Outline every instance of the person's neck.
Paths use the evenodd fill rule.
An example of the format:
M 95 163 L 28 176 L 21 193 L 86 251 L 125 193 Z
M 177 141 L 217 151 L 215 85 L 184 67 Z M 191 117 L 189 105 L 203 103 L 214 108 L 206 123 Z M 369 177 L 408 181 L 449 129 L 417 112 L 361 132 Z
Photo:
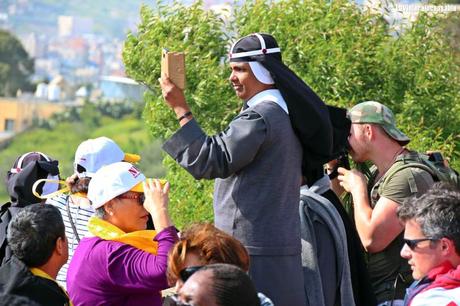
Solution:
M 276 89 L 277 88 L 273 85 L 266 85 L 262 87 L 261 86 L 260 90 L 259 90 L 252 95 L 251 97 L 244 101 L 244 103 L 246 103 L 252 99 L 254 97 L 264 91 L 272 89 Z
M 70 198 L 73 204 L 79 207 L 90 207 L 91 205 L 88 199 L 80 196 L 71 195 Z
M 49 276 L 55 280 L 60 269 L 60 266 L 56 265 L 55 260 L 50 259 L 50 260 L 43 265 L 36 267 L 37 268 L 48 274 Z
M 371 159 L 376 166 L 378 170 L 379 176 L 384 175 L 393 164 L 398 156 L 406 151 L 406 149 L 397 143 L 395 142 L 393 143 L 388 143 L 380 147 L 375 150 L 375 158 Z
M 449 259 L 451 260 L 449 260 L 456 270 L 459 266 L 460 268 L 460 256 L 454 255 L 455 256 L 451 256 L 453 257 Z

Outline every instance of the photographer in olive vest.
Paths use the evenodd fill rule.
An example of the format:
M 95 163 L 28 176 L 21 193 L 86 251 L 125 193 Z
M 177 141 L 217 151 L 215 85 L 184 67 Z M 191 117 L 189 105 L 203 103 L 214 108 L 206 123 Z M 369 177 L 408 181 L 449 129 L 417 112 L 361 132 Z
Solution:
M 350 170 L 339 168 L 339 174 L 338 178 L 341 186 L 353 196 L 355 224 L 362 243 L 368 254 L 368 267 L 371 280 L 379 305 L 401 305 L 406 289 L 412 282 L 410 266 L 398 255 L 403 245 L 403 226 L 398 219 L 397 210 L 404 200 L 410 196 L 423 194 L 434 182 L 432 175 L 427 171 L 418 167 L 405 167 L 398 171 L 393 171 L 395 167 L 399 167 L 399 160 L 417 153 L 409 150 L 404 146 L 409 143 L 410 139 L 396 127 L 394 115 L 390 109 L 378 102 L 369 101 L 358 104 L 351 109 L 348 114 L 352 124 L 349 137 L 350 154 L 354 161 L 359 163 L 367 161 L 371 161 L 374 165 L 371 169 L 371 175 L 368 181 L 364 175 L 356 169 Z

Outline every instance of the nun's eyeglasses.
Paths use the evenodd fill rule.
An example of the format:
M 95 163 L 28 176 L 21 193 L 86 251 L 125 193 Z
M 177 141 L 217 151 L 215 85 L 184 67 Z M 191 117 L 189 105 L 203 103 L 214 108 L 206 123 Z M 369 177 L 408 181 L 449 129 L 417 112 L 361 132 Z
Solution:
M 434 238 L 430 238 L 412 239 L 406 239 L 404 238 L 403 240 L 406 245 L 412 250 L 413 250 L 417 247 L 420 242 L 427 241 L 437 241 L 440 239 Z
M 122 194 L 118 196 L 117 197 L 117 198 L 122 199 L 136 199 L 138 202 L 138 204 L 143 205 L 144 201 L 145 201 L 145 197 L 144 193 L 134 193 L 130 194 Z

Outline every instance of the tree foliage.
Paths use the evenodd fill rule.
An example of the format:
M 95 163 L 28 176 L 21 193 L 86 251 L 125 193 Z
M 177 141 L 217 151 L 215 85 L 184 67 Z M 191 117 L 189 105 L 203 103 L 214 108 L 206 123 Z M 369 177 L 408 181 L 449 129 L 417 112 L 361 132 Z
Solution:
M 14 96 L 18 89 L 25 90 L 30 89 L 30 85 L 29 78 L 32 74 L 34 70 L 34 61 L 30 58 L 19 40 L 7 31 L 0 30 L 0 96 Z
M 152 90 L 144 95 L 147 102 L 145 112 L 146 121 L 153 135 L 157 138 L 166 139 L 179 127 L 174 115 L 164 102 L 157 81 L 160 76 L 160 57 L 162 48 L 167 48 L 172 51 L 184 51 L 186 55 L 187 85 L 186 96 L 197 120 L 208 133 L 216 133 L 238 112 L 239 104 L 227 83 L 228 68 L 220 63 L 226 54 L 226 49 L 229 38 L 224 31 L 224 23 L 216 14 L 203 8 L 202 3 L 198 2 L 189 7 L 176 3 L 170 6 L 160 4 L 153 10 L 145 6 L 141 8 L 141 23 L 138 28 L 138 33 L 128 35 L 124 48 L 123 57 L 129 76 L 146 85 Z M 182 169 L 168 156 L 164 161 L 165 166 L 169 169 L 168 178 L 172 182 L 171 200 L 171 209 L 173 217 L 181 224 L 194 220 L 209 220 L 212 216 L 211 206 L 212 200 L 212 181 L 195 181 L 192 176 Z
M 332 1 L 320 0 L 284 0 L 278 1 L 259 0 L 246 2 L 232 10 L 230 20 L 224 21 L 211 12 L 203 9 L 200 1 L 188 7 L 178 4 L 168 8 L 159 4 L 157 9 L 142 8 L 140 25 L 136 34 L 129 34 L 124 49 L 124 59 L 129 75 L 137 80 L 146 84 L 152 90 L 145 95 L 147 123 L 153 135 L 163 138 L 170 136 L 178 127 L 173 112 L 169 110 L 163 101 L 157 80 L 160 74 L 160 55 L 162 47 L 187 52 L 187 85 L 186 96 L 197 120 L 208 133 L 218 132 L 228 123 L 238 110 L 240 104 L 233 95 L 227 80 L 229 73 L 224 57 L 227 49 L 236 38 L 254 32 L 268 32 L 276 37 L 282 49 L 283 61 L 308 83 L 328 104 L 347 107 L 366 100 L 376 100 L 389 106 L 397 114 L 398 124 L 412 139 L 410 148 L 418 150 L 438 149 L 451 159 L 451 163 L 458 169 L 460 165 L 458 151 L 460 147 L 458 132 L 460 125 L 460 97 L 460 68 L 440 26 L 441 18 L 421 14 L 417 20 L 403 31 L 399 32 L 380 15 L 364 9 L 351 1 L 343 0 Z M 168 157 L 164 159 L 173 188 L 172 197 L 173 217 L 181 224 L 196 220 L 211 218 L 212 186 L 207 182 L 196 181 Z

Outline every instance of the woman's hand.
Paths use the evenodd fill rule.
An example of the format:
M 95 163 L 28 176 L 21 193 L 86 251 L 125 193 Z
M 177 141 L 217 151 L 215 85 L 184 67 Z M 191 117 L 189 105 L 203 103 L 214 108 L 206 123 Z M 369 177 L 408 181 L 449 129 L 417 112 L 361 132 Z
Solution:
M 151 214 L 155 228 L 159 232 L 163 229 L 172 225 L 168 212 L 169 196 L 170 185 L 168 181 L 163 185 L 159 179 L 148 179 L 143 183 L 144 193 L 145 195 L 144 208 Z

